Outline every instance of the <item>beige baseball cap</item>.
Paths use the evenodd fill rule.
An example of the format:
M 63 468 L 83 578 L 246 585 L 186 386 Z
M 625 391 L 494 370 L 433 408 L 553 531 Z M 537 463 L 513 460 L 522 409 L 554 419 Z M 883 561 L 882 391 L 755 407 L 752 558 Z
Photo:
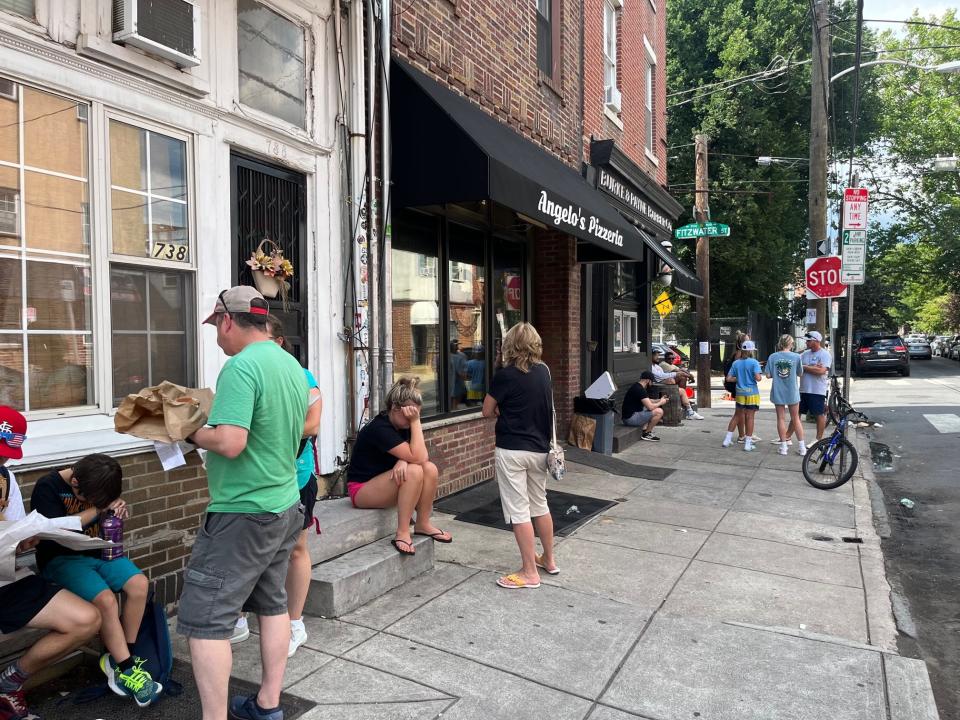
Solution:
M 266 317 L 269 313 L 269 307 L 262 294 L 251 286 L 236 286 L 220 292 L 213 311 L 202 323 L 207 324 L 215 324 L 215 318 L 218 313 L 249 313 Z

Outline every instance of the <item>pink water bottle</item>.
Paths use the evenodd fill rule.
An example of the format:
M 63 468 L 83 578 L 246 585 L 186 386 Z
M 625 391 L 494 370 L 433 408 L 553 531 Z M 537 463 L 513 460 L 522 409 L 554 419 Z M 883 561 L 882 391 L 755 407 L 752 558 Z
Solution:
M 114 546 L 102 548 L 102 559 L 106 561 L 115 559 L 124 555 L 124 550 L 122 542 L 123 538 L 123 520 L 115 515 L 111 510 L 100 520 L 100 533 L 102 539 L 116 543 Z

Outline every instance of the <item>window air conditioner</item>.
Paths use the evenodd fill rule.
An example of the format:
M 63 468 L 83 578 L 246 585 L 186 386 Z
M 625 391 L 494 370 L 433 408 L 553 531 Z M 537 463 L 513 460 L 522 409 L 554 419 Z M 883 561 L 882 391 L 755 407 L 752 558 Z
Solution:
M 113 0 L 113 12 L 112 25 L 114 41 L 136 47 L 149 54 L 169 60 L 181 67 L 192 67 L 200 64 L 200 8 L 187 0 Z
M 618 113 L 621 111 L 621 91 L 615 86 L 610 86 L 605 89 L 605 104 L 608 109 Z

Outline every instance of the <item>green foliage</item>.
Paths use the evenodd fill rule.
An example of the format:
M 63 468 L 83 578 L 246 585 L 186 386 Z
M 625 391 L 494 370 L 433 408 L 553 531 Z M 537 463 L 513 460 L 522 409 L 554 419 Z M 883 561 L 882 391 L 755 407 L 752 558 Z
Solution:
M 675 106 L 689 94 L 668 100 L 668 134 L 671 151 L 671 193 L 692 209 L 694 170 L 693 135 L 702 131 L 710 137 L 711 217 L 731 226 L 731 238 L 711 240 L 711 308 L 714 315 L 743 315 L 748 308 L 775 315 L 782 309 L 783 286 L 800 281 L 808 238 L 807 163 L 758 167 L 756 157 L 764 155 L 805 158 L 809 155 L 810 64 L 795 64 L 783 78 L 758 84 L 748 83 L 710 95 L 708 87 L 692 102 Z M 762 70 L 779 57 L 798 63 L 809 59 L 812 33 L 808 4 L 785 0 L 672 0 L 668 5 L 668 93 L 736 78 Z M 874 92 L 867 88 L 861 110 L 863 121 L 857 136 L 871 138 L 876 129 Z M 848 2 L 835 10 L 839 18 L 849 17 L 852 7 Z M 845 51 L 850 42 L 838 37 L 835 47 Z M 836 112 L 842 113 L 847 106 L 839 101 Z

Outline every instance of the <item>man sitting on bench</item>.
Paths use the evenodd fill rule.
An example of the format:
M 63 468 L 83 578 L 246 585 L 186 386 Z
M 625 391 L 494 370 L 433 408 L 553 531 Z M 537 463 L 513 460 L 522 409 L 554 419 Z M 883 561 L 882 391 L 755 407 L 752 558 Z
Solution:
M 704 420 L 704 417 L 691 408 L 690 400 L 685 391 L 686 382 L 688 377 L 693 378 L 687 372 L 679 368 L 671 371 L 665 370 L 661 365 L 664 361 L 662 352 L 657 349 L 652 349 L 652 375 L 657 383 L 667 385 L 678 385 L 680 390 L 679 397 L 686 419 Z
M 642 428 L 641 440 L 657 442 L 661 439 L 652 432 L 663 416 L 662 406 L 668 402 L 668 397 L 662 397 L 653 401 L 647 393 L 654 380 L 653 372 L 645 371 L 640 374 L 640 380 L 632 385 L 627 391 L 622 404 L 622 420 L 625 425 Z

